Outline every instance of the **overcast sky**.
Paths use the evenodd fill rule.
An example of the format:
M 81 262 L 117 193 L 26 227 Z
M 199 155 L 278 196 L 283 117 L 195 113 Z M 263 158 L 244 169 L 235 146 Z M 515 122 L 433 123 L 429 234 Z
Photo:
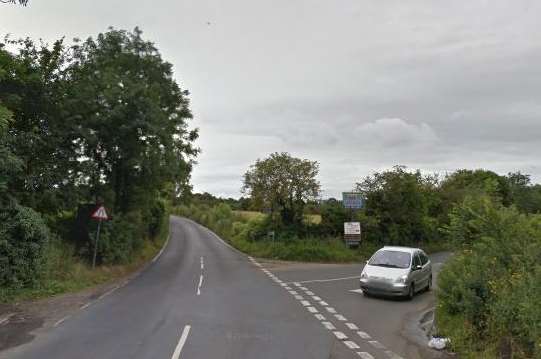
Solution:
M 178 82 L 190 91 L 194 118 L 192 125 L 201 129 L 198 144 L 203 151 L 193 174 L 194 190 L 226 196 L 240 196 L 241 176 L 254 161 L 276 151 L 287 151 L 293 155 L 319 161 L 323 197 L 336 196 L 370 173 L 400 164 L 430 172 L 448 172 L 460 168 L 487 168 L 503 174 L 518 170 L 530 174 L 537 183 L 541 179 L 541 1 L 474 1 L 250 0 L 207 1 L 163 0 L 159 1 L 99 0 L 86 1 L 50 0 L 31 0 L 28 7 L 0 4 L 0 33 L 53 40 L 63 36 L 84 38 L 106 30 L 108 26 L 129 29 L 140 26 L 149 40 L 154 41 L 166 60 L 173 64 Z

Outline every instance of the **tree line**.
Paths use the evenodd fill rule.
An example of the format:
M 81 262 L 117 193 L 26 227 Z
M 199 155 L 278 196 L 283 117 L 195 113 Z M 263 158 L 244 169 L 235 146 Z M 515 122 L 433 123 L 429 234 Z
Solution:
M 0 286 L 26 286 L 38 281 L 46 261 L 45 252 L 52 242 L 65 242 L 73 246 L 76 255 L 85 259 L 92 248 L 95 225 L 89 218 L 97 204 L 103 204 L 113 218 L 104 227 L 98 260 L 102 263 L 126 263 L 141 247 L 144 240 L 155 237 L 163 226 L 168 203 L 176 197 L 190 191 L 190 174 L 198 149 L 193 145 L 199 134 L 188 126 L 191 117 L 189 95 L 174 79 L 172 65 L 164 60 L 153 43 L 143 39 L 141 30 L 125 31 L 111 28 L 97 36 L 67 44 L 63 38 L 50 45 L 28 39 L 11 39 L 7 37 L 0 43 L 0 217 L 3 223 L 0 233 Z

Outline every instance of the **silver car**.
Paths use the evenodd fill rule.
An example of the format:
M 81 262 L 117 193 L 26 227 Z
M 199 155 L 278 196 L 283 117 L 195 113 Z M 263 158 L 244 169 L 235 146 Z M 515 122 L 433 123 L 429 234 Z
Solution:
M 360 287 L 365 295 L 376 294 L 399 296 L 406 296 L 411 299 L 418 292 L 425 289 L 430 290 L 432 283 L 432 267 L 431 262 L 425 252 L 417 248 L 387 246 L 374 253 L 363 269 L 360 280 Z

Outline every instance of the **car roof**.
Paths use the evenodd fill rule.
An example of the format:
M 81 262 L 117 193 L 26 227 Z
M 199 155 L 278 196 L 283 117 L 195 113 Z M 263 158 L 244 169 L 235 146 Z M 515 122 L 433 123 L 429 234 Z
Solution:
M 412 254 L 418 251 L 422 251 L 418 248 L 409 247 L 397 246 L 385 246 L 379 250 L 388 250 L 404 252 L 410 253 Z

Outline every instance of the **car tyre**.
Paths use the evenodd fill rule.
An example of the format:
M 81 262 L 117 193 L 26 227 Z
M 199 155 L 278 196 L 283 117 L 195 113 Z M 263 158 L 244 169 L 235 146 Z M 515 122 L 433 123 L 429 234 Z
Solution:
M 364 297 L 371 297 L 371 294 L 367 291 L 363 290 L 362 292 Z
M 412 300 L 415 294 L 415 292 L 414 283 L 411 283 L 408 291 L 407 298 L 408 300 Z

